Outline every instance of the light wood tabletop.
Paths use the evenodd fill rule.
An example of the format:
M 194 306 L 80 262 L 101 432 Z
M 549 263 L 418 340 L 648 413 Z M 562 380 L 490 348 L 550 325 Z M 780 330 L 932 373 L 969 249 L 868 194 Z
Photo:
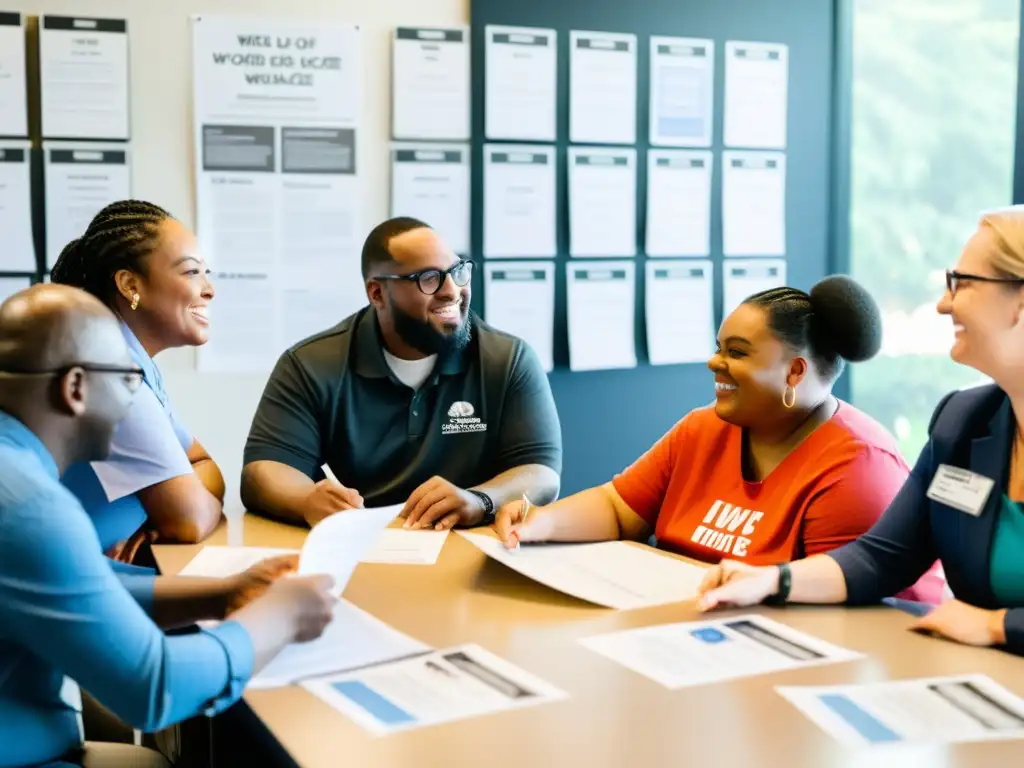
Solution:
M 910 745 L 858 750 L 840 746 L 773 690 L 774 685 L 840 684 L 966 673 L 983 673 L 1024 697 L 1024 659 L 996 650 L 970 648 L 907 631 L 914 618 L 890 607 L 851 609 L 828 607 L 758 608 L 741 612 L 762 614 L 833 643 L 867 654 L 857 661 L 706 686 L 671 691 L 584 648 L 577 639 L 620 629 L 705 618 L 689 603 L 630 611 L 601 609 L 546 588 L 492 560 L 458 535 L 449 535 L 436 566 L 360 564 L 344 592 L 345 598 L 400 630 L 438 649 L 474 642 L 569 693 L 567 700 L 376 738 L 298 686 L 246 693 L 244 700 L 297 765 L 307 768 L 347 766 L 578 766 L 778 766 L 818 768 L 907 766 L 910 759 L 923 766 L 963 767 L 1024 765 L 1024 741 L 942 746 Z M 300 548 L 306 531 L 250 515 L 219 529 L 207 543 Z M 202 546 L 158 546 L 155 551 L 163 573 L 177 573 Z

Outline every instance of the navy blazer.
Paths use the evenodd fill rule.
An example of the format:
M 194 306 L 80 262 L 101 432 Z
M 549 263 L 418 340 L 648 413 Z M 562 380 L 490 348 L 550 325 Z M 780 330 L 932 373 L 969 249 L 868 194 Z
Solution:
M 936 559 L 941 559 L 950 588 L 960 601 L 985 609 L 1010 608 L 1005 619 L 1006 649 L 1024 656 L 1024 607 L 999 606 L 990 584 L 990 556 L 1002 500 L 1008 486 L 1010 459 L 1016 421 L 1007 394 L 994 385 L 986 385 L 948 394 L 934 411 L 929 429 L 929 439 L 905 485 L 876 524 L 860 538 L 828 554 L 840 564 L 846 580 L 849 605 L 873 604 L 914 584 Z M 925 495 L 940 464 L 968 469 L 995 482 L 982 513 L 976 517 L 930 499 Z

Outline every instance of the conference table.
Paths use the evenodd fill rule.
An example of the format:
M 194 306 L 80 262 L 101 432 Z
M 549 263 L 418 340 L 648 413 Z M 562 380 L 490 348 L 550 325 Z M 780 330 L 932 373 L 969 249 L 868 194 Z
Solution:
M 582 647 L 577 639 L 621 629 L 704 618 L 690 602 L 625 612 L 596 607 L 536 583 L 493 560 L 458 535 L 451 534 L 435 566 L 360 564 L 346 588 L 343 597 L 394 627 L 437 649 L 473 642 L 570 694 L 562 701 L 379 737 L 372 735 L 299 686 L 245 692 L 244 702 L 258 724 L 294 765 L 309 768 L 348 766 L 578 766 L 777 766 L 817 768 L 906 766 L 910 760 L 920 765 L 952 767 L 1024 765 L 1024 740 L 942 746 L 924 744 L 855 749 L 840 745 L 772 689 L 777 685 L 828 685 L 971 673 L 986 674 L 1018 695 L 1024 696 L 1024 659 L 998 650 L 970 648 L 906 630 L 914 618 L 894 608 L 762 607 L 714 614 L 760 613 L 799 630 L 865 654 L 861 660 L 671 691 Z M 307 531 L 248 515 L 222 525 L 206 544 L 300 548 Z M 203 546 L 164 545 L 154 548 L 163 573 L 177 573 Z

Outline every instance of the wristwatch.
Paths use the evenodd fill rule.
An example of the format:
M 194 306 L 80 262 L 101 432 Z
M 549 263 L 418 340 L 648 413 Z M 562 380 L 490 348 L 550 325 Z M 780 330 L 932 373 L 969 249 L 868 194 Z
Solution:
M 791 588 L 791 572 L 789 563 L 784 563 L 777 566 L 779 572 L 778 583 L 778 591 L 764 600 L 767 605 L 784 605 L 787 601 Z
M 473 489 L 468 489 L 468 492 L 479 498 L 484 506 L 484 516 L 481 525 L 492 525 L 495 519 L 495 513 L 493 500 L 485 493 L 481 491 Z

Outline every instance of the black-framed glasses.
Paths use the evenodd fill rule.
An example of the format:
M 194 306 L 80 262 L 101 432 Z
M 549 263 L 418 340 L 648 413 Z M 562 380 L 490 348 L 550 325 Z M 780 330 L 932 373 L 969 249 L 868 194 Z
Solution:
M 452 279 L 456 286 L 463 287 L 471 281 L 474 262 L 465 258 L 447 269 L 430 269 L 407 274 L 378 275 L 374 279 L 393 280 L 402 280 L 416 283 L 423 294 L 434 295 L 441 289 L 448 275 L 451 275 Z
M 134 394 L 141 386 L 144 380 L 144 372 L 142 368 L 137 366 L 125 366 L 83 363 L 75 363 L 52 369 L 0 368 L 0 376 L 25 377 L 48 377 L 61 378 L 76 368 L 93 373 L 120 375 L 129 391 Z
M 946 286 L 951 295 L 955 295 L 961 283 L 969 281 L 992 283 L 1007 284 L 1024 285 L 1024 278 L 1004 277 L 992 277 L 966 273 L 962 273 L 954 270 L 946 270 Z

